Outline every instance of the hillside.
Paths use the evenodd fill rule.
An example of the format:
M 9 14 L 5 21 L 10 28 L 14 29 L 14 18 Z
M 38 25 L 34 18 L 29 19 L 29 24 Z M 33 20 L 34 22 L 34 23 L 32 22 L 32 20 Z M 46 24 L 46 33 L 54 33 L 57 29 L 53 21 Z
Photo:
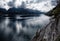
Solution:
M 33 37 L 32 41 L 60 41 L 60 4 L 58 4 L 54 9 L 49 12 L 51 14 L 52 14 L 53 17 L 50 19 L 50 23 L 49 23 L 44 27 L 36 32 L 35 36 Z M 48 15 L 49 15 L 49 14 L 48 13 Z
M 11 8 L 8 10 L 7 10 L 0 8 L 0 16 L 13 17 L 15 17 L 17 15 L 22 15 L 19 17 L 29 17 L 38 16 L 43 13 L 45 12 L 41 12 L 37 10 L 28 9 L 22 8 Z

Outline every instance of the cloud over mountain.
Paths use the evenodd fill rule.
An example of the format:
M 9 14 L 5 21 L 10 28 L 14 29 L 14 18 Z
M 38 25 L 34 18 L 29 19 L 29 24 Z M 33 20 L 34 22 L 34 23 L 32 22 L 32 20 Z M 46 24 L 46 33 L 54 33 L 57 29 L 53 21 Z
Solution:
M 31 9 L 36 10 L 37 10 L 41 11 L 46 12 L 50 10 L 55 7 L 56 3 L 56 1 L 54 0 L 0 0 L 0 8 L 4 8 L 8 10 L 10 8 L 14 7 L 19 8 L 17 7 L 21 8 L 21 4 L 23 6 L 24 4 L 25 8 Z M 52 4 L 51 5 L 51 3 L 52 3 Z

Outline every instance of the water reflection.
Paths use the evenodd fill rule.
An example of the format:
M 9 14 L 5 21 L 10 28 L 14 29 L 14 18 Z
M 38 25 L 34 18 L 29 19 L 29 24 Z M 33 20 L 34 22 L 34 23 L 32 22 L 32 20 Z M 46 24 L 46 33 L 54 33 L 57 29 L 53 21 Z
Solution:
M 41 27 L 43 27 L 41 25 L 43 24 L 40 24 L 46 21 L 47 20 L 42 20 L 44 21 L 41 20 L 42 16 L 41 19 L 39 15 L 39 17 L 23 17 L 18 16 L 14 17 L 0 17 L 0 32 L 1 36 L 0 34 L 1 37 L 0 37 L 2 41 L 28 41 L 31 40 L 31 39 L 37 30 L 38 29 Z M 46 19 L 49 19 L 47 16 Z M 49 21 L 50 20 L 47 21 L 48 23 Z M 46 24 L 47 23 L 45 23 L 45 24 Z M 4 39 L 5 40 L 3 40 L 3 39 Z

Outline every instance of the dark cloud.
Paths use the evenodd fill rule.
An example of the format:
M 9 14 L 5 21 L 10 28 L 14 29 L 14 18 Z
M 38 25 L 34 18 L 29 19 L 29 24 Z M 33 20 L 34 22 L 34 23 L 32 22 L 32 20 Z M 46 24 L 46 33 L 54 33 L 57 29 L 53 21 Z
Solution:
M 10 2 L 9 1 L 8 6 L 13 7 L 14 7 L 14 3 L 12 2 Z
M 13 0 L 7 3 L 9 5 L 7 6 L 14 7 L 14 2 L 15 4 L 16 0 Z
M 56 0 L 52 0 L 51 2 L 52 6 L 56 6 L 57 4 Z

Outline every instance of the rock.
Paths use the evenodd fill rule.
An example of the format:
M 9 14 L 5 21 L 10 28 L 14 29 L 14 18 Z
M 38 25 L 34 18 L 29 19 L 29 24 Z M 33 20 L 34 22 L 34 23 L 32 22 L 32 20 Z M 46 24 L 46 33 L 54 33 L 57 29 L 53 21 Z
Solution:
M 49 24 L 45 25 L 47 26 L 41 29 L 40 30 L 40 31 L 36 33 L 37 34 L 33 37 L 32 41 L 55 41 L 58 37 L 60 34 L 60 14 L 58 17 L 53 20 L 52 18 L 52 20 Z
M 55 17 L 51 17 L 53 18 L 49 21 L 51 22 L 49 23 L 44 27 L 41 29 L 40 30 L 39 32 L 38 30 L 36 34 L 31 41 L 60 41 L 59 39 L 60 39 L 58 36 L 60 36 L 60 11 L 58 12 L 57 13 L 57 17 L 56 15 L 52 15 Z M 57 8 L 60 8 L 60 5 L 58 4 L 53 11 L 53 13 L 56 9 L 57 11 Z M 52 12 L 51 11 L 51 13 L 52 13 Z

